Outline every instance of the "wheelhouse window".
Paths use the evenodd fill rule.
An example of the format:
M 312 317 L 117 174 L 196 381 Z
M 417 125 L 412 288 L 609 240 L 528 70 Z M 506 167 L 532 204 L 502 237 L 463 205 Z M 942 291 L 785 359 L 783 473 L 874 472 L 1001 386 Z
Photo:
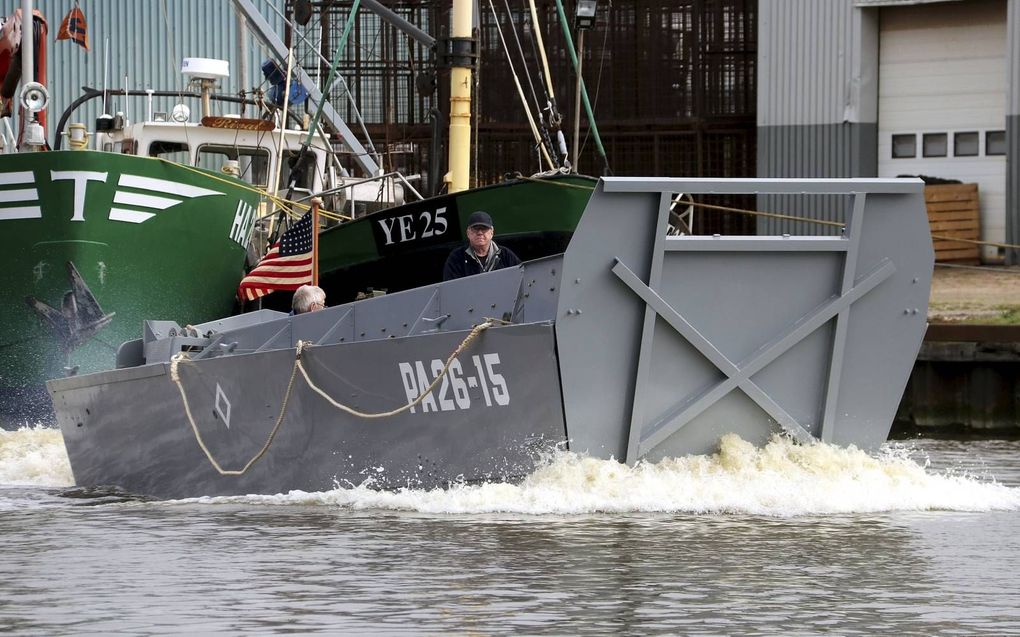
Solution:
M 948 153 L 948 133 L 927 133 L 923 135 L 922 146 L 924 157 L 946 157 Z
M 252 148 L 205 145 L 198 149 L 197 167 L 218 172 L 228 172 L 233 169 L 231 162 L 236 162 L 236 169 L 240 178 L 248 183 L 264 189 L 268 185 L 270 158 L 268 150 L 264 148 Z
M 915 134 L 896 134 L 892 136 L 892 158 L 912 158 L 916 157 L 917 151 L 917 143 Z
M 184 143 L 165 141 L 154 141 L 149 144 L 148 156 L 184 164 L 190 164 L 190 157 L 188 145 Z
M 317 161 L 317 157 L 310 151 L 307 157 L 302 161 L 298 161 L 299 152 L 288 151 L 284 153 L 283 162 L 280 172 L 279 190 L 285 190 L 293 175 L 295 179 L 295 187 L 299 189 L 310 190 L 314 187 L 314 181 Z M 295 170 L 299 171 L 296 175 Z

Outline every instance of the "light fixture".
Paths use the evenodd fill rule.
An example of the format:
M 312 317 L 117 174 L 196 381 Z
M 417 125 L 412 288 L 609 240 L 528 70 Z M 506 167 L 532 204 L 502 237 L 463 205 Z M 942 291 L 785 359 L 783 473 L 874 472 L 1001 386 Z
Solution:
M 575 29 L 589 29 L 595 26 L 596 6 L 596 0 L 577 0 L 575 15 Z

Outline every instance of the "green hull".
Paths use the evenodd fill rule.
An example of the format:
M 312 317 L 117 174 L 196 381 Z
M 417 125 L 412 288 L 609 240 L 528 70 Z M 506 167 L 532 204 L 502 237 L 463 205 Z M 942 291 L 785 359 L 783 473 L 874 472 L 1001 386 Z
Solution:
M 320 284 L 326 290 L 329 304 L 344 303 L 368 288 L 393 292 L 441 281 L 443 265 L 451 250 L 464 243 L 467 218 L 473 211 L 484 210 L 493 217 L 497 243 L 511 247 L 524 261 L 563 252 L 584 210 L 597 180 L 578 176 L 558 176 L 540 180 L 519 180 L 438 197 L 378 212 L 322 232 L 319 241 Z M 269 306 L 281 300 L 269 298 Z
M 0 420 L 11 422 L 26 411 L 21 399 L 25 389 L 40 386 L 46 379 L 65 375 L 65 366 L 84 373 L 113 367 L 116 348 L 124 341 L 140 337 L 144 319 L 172 319 L 183 325 L 210 320 L 232 313 L 236 287 L 243 273 L 245 248 L 259 196 L 228 177 L 143 157 L 88 151 L 0 155 L 0 226 L 6 245 L 0 256 L 0 384 Z M 29 305 L 28 298 L 52 307 L 58 319 L 69 312 L 63 297 L 72 288 L 67 263 L 72 263 L 105 314 L 114 316 L 96 334 L 79 345 Z

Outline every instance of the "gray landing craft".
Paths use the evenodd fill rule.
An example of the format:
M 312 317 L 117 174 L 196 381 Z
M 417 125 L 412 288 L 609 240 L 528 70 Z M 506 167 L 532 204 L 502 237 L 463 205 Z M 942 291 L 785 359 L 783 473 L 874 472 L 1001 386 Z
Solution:
M 608 178 L 601 180 L 565 253 L 504 270 L 360 301 L 296 317 L 265 310 L 187 328 L 166 321 L 147 321 L 144 339 L 125 343 L 118 353 L 118 369 L 48 382 L 76 482 L 81 486 L 109 485 L 160 498 L 321 490 L 367 482 L 378 488 L 445 486 L 454 481 L 519 480 L 533 469 L 542 451 L 557 447 L 628 462 L 715 451 L 720 437 L 732 432 L 760 445 L 780 431 L 802 440 L 874 448 L 885 440 L 924 334 L 933 258 L 920 180 L 731 180 Z M 760 204 L 802 197 L 845 204 L 847 223 L 840 236 L 669 236 L 667 222 L 673 194 L 758 193 Z M 333 402 L 367 414 L 406 408 L 390 416 L 368 419 L 340 409 Z M 466 337 L 488 317 L 502 320 L 465 343 Z

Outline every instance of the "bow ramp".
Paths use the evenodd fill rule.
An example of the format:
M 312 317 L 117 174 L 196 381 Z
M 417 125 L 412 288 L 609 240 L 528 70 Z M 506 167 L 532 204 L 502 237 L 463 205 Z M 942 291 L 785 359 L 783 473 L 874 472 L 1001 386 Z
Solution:
M 721 435 L 732 432 L 760 444 L 775 432 L 786 431 L 801 440 L 874 447 L 885 441 L 923 337 L 934 258 L 923 198 L 923 184 L 918 180 L 740 180 L 605 178 L 598 186 L 564 256 L 555 327 L 567 432 L 573 450 L 631 461 L 714 451 Z M 845 226 L 834 235 L 787 236 L 667 236 L 670 208 L 679 193 L 696 197 L 709 194 L 757 195 L 759 202 L 823 201 L 845 209 Z

